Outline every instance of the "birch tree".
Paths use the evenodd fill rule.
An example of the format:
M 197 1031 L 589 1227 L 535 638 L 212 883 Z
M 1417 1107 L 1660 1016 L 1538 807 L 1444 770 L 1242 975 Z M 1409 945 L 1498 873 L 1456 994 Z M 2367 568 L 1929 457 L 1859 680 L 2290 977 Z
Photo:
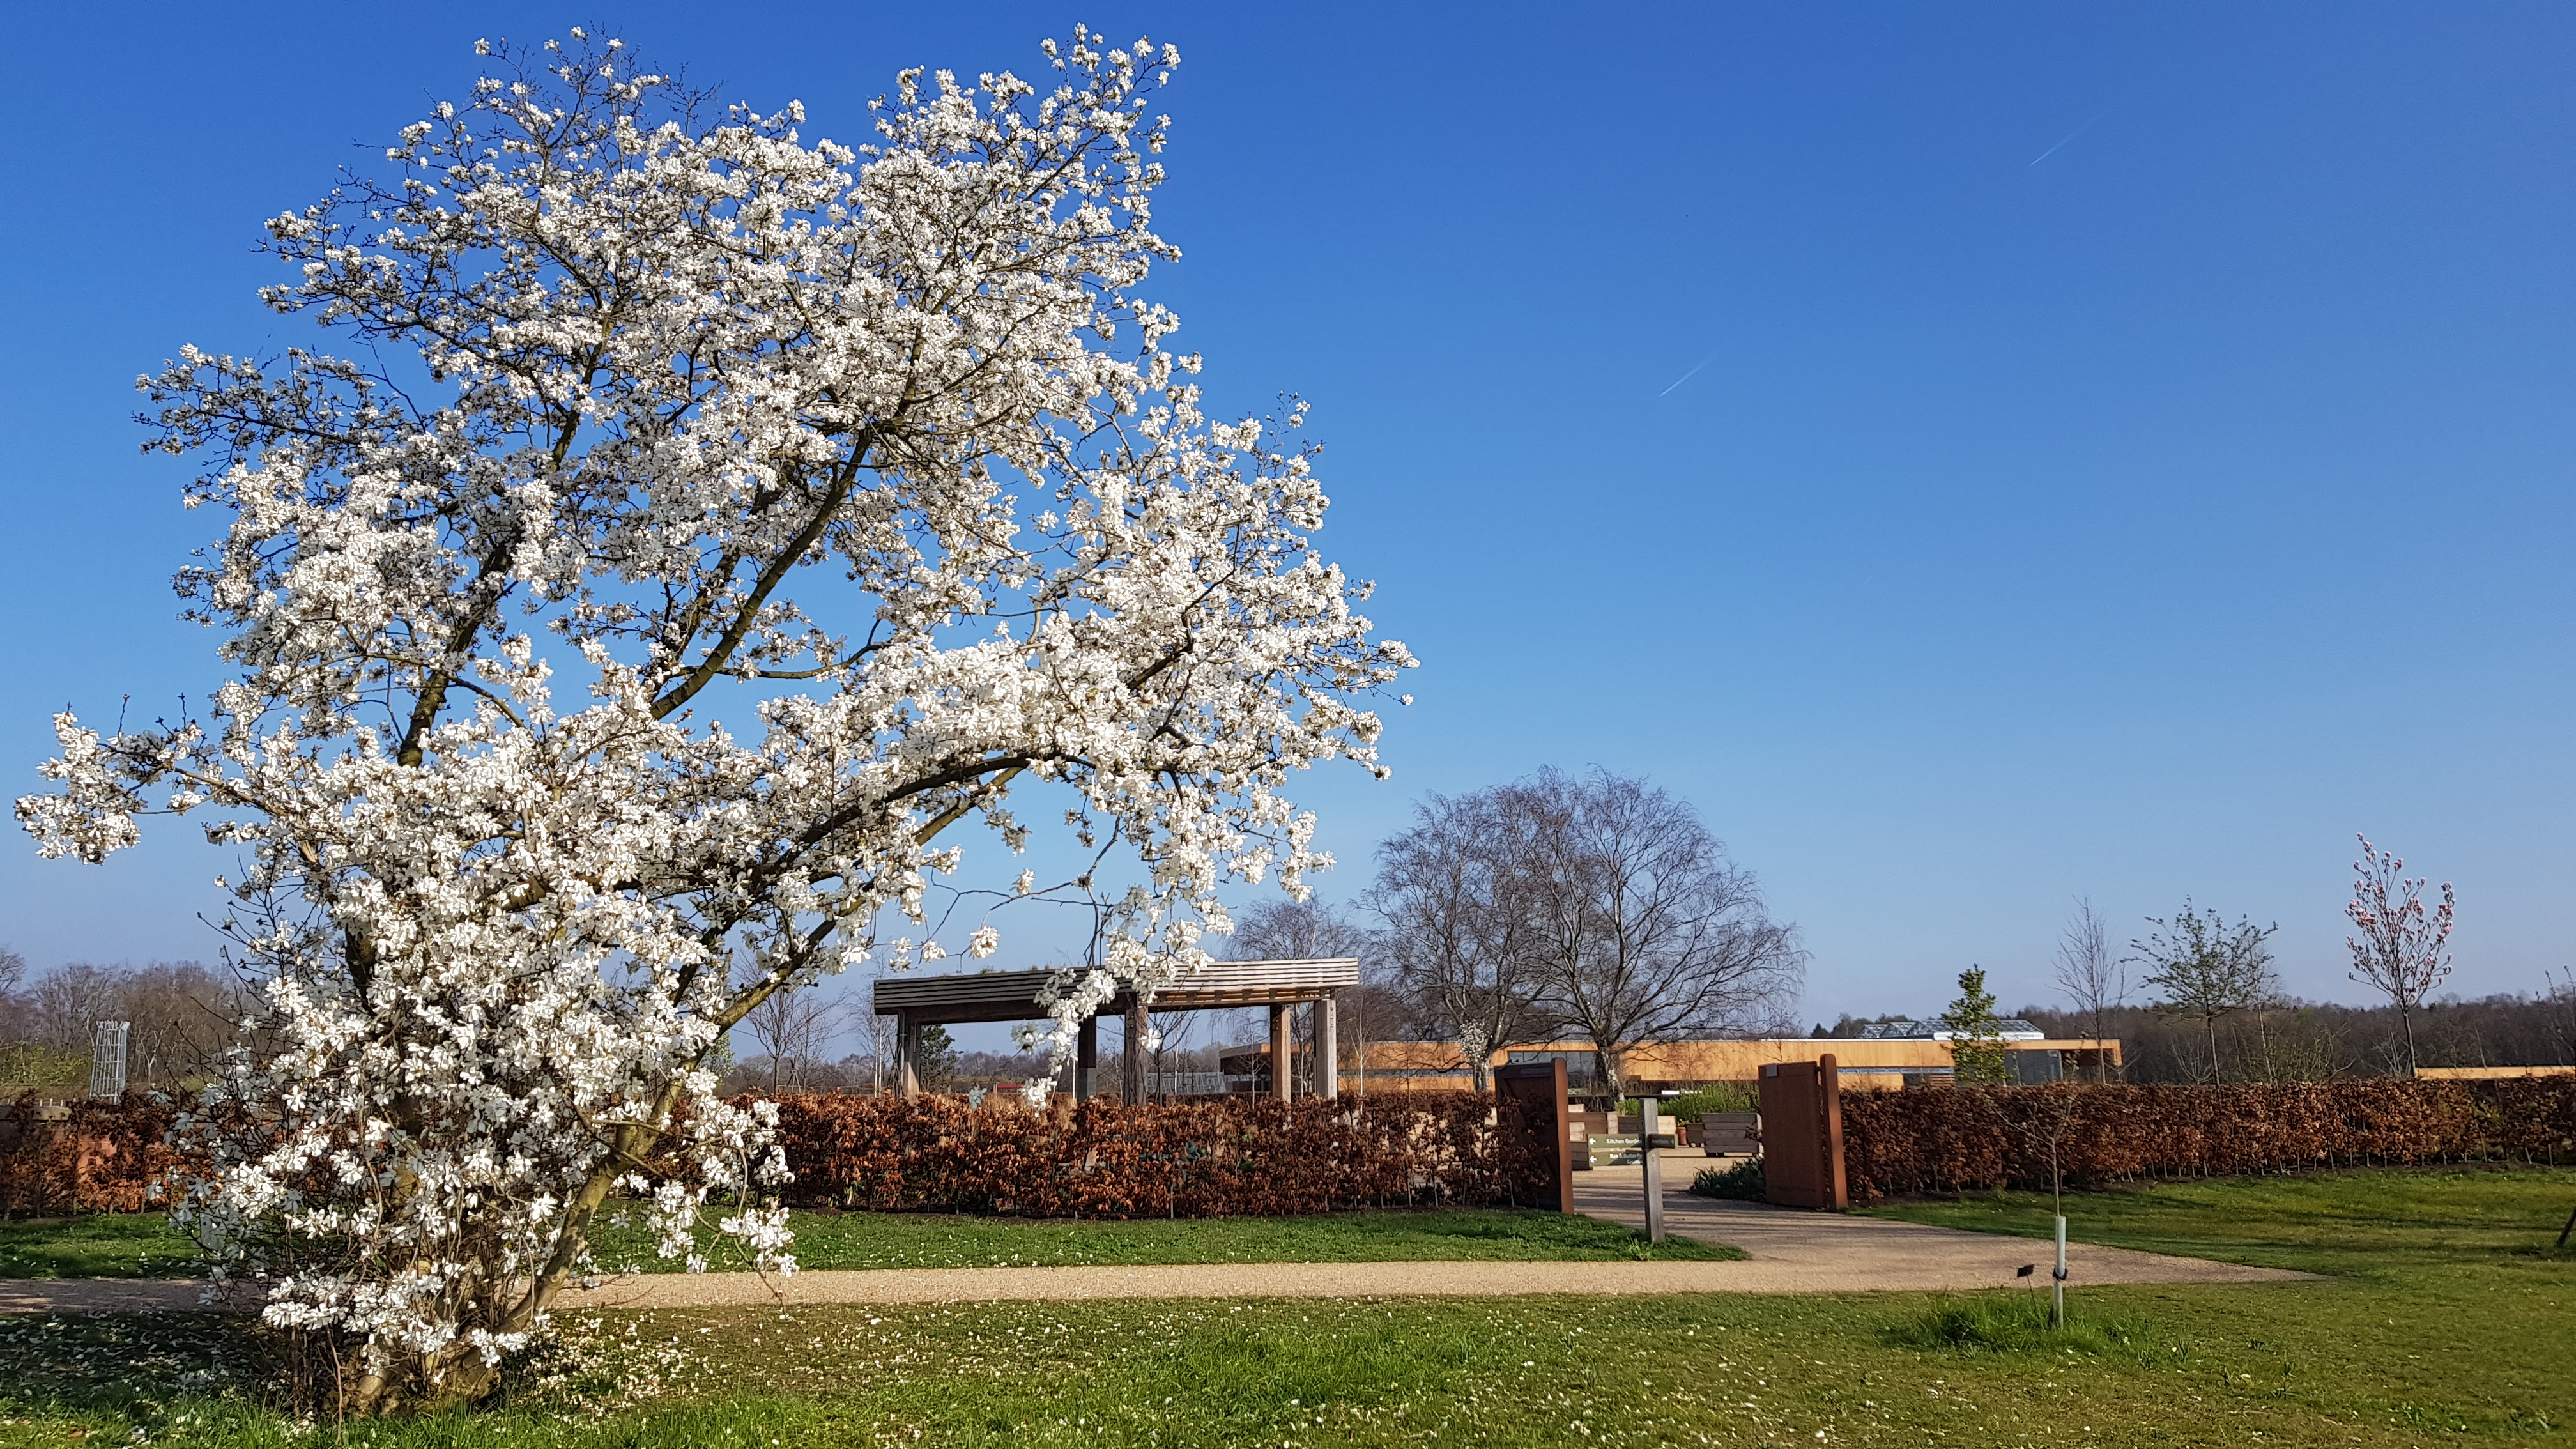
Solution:
M 707 1054 L 753 1008 L 830 972 L 994 951 L 994 921 L 944 942 L 922 925 L 924 896 L 962 861 L 964 826 L 1014 851 L 1042 824 L 1130 862 L 1099 960 L 1049 1002 L 1054 1050 L 1124 981 L 1148 992 L 1204 960 L 1228 879 L 1305 889 L 1314 823 L 1281 793 L 1290 772 L 1339 758 L 1378 767 L 1366 699 L 1410 660 L 1353 608 L 1365 594 L 1311 545 L 1327 505 L 1291 405 L 1274 418 L 1209 416 L 1171 314 L 1139 289 L 1172 248 L 1150 225 L 1168 123 L 1147 108 L 1178 52 L 1075 30 L 1037 75 L 902 72 L 858 146 L 807 137 L 801 105 L 762 112 L 684 94 L 612 39 L 495 49 L 466 97 L 437 106 L 321 200 L 267 223 L 285 278 L 262 296 L 318 336 L 270 358 L 188 348 L 142 382 L 156 448 L 199 461 L 185 500 L 229 522 L 177 585 L 228 667 L 204 714 L 106 735 L 64 713 L 48 792 L 17 805 L 44 854 L 96 862 L 136 842 L 146 813 L 190 814 L 247 860 L 231 929 L 263 982 L 275 1050 L 236 1055 L 201 1104 L 217 1170 L 183 1206 L 226 1276 L 258 1275 L 266 1319 L 345 1345 L 345 1403 L 360 1411 L 479 1395 L 591 1261 L 586 1230 L 615 1196 L 639 1196 L 664 1253 L 704 1266 L 692 1228 L 712 1192 L 737 1203 L 716 1223 L 774 1271 L 793 1268 L 784 1215 L 757 1197 L 783 1171 L 762 1115 L 715 1100 Z

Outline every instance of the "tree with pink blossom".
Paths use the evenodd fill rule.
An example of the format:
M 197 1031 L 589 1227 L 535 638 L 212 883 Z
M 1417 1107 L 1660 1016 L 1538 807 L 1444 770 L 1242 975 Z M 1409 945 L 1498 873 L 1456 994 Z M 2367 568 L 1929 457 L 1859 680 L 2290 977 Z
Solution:
M 2354 865 L 2357 877 L 2354 896 L 2344 909 L 2360 934 L 2346 939 L 2355 963 L 2350 978 L 2370 985 L 2388 995 L 2398 1010 L 2403 1029 L 2407 1072 L 2411 1077 L 2417 1070 L 2417 1050 L 2411 1016 L 2424 997 L 2451 974 L 2454 962 L 2446 944 L 2454 926 L 2455 897 L 2452 883 L 2442 882 L 2440 903 L 2428 911 L 2420 897 L 2427 879 L 2403 877 L 2404 860 L 2377 848 L 2364 836 L 2358 836 L 2363 855 Z

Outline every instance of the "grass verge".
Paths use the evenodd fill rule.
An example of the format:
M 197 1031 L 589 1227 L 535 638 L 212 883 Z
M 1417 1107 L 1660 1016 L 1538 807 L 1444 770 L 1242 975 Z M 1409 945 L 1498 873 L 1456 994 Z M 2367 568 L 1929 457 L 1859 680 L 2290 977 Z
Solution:
M 1088 1265 L 1122 1266 L 1264 1262 L 1729 1260 L 1743 1256 L 1737 1248 L 1673 1239 L 1655 1245 L 1630 1228 L 1589 1218 L 1526 1210 L 1352 1212 L 1317 1217 L 1073 1222 L 878 1214 L 791 1214 L 800 1265 L 811 1270 Z M 192 1242 L 157 1213 L 0 1223 L 0 1278 L 137 1277 L 187 1276 L 195 1271 Z M 658 1257 L 647 1233 L 605 1225 L 593 1237 L 603 1266 L 679 1272 L 682 1263 Z M 717 1246 L 715 1267 L 732 1267 Z
M 2401 1173 L 2154 1189 L 2078 1200 L 2078 1238 L 2153 1237 L 2167 1248 L 2335 1273 L 2313 1282 L 2074 1289 L 2075 1333 L 2036 1330 L 2037 1294 L 1901 1295 L 958 1304 L 585 1315 L 554 1371 L 522 1373 L 510 1402 L 476 1414 L 294 1432 L 256 1407 L 257 1367 L 221 1360 L 240 1345 L 209 1320 L 141 1317 L 0 1322 L 0 1446 L 129 1440 L 218 1447 L 337 1443 L 389 1446 L 1112 1445 L 2272 1445 L 2422 1446 L 2434 1442 L 2570 1443 L 2569 1343 L 2576 1340 L 2576 1262 L 2545 1251 L 2565 1210 L 2543 1219 L 2541 1202 L 2576 1202 L 2576 1171 L 2509 1173 Z M 2028 1231 L 2032 1203 L 2007 1198 L 1888 1209 L 1888 1214 Z

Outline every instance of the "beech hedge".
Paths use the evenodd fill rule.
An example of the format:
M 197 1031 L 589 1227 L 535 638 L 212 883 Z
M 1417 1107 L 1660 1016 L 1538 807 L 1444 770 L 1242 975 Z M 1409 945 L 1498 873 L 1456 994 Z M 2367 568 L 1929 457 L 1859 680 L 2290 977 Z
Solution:
M 902 1098 L 830 1093 L 777 1097 L 778 1140 L 796 1177 L 779 1195 L 790 1206 L 900 1212 L 948 1212 L 1046 1217 L 1198 1217 L 1314 1214 L 1360 1206 L 1433 1203 L 1460 1207 L 1553 1201 L 1543 1190 L 1552 1146 L 1519 1132 L 1519 1106 L 1469 1092 L 1422 1092 L 1335 1101 L 1216 1100 L 1131 1108 L 1103 1099 L 1043 1112 L 997 1097 L 976 1108 L 955 1097 Z M 163 1202 L 165 1179 L 186 1160 L 165 1141 L 177 1108 L 132 1095 L 122 1103 L 39 1104 L 30 1097 L 0 1112 L 0 1212 L 23 1214 L 140 1210 Z
M 1339 1100 L 1207 1100 L 1135 1108 L 1098 1098 L 1063 1111 L 1038 1111 L 999 1097 L 973 1108 L 956 1098 L 816 1094 L 778 1097 L 779 1139 L 797 1179 L 781 1195 L 789 1205 L 880 1211 L 934 1211 L 1038 1217 L 1200 1217 L 1295 1215 L 1395 1204 L 1500 1205 L 1535 1202 L 1551 1164 L 1520 1130 L 1517 1105 L 1469 1092 L 1410 1092 Z
M 1127 1218 L 1298 1215 L 1363 1206 L 1545 1204 L 1552 1145 L 1519 1131 L 1518 1104 L 1468 1092 L 1417 1092 L 1331 1100 L 1224 1099 L 1132 1108 L 1102 1099 L 1040 1112 L 1010 1101 L 827 1093 L 778 1097 L 779 1141 L 796 1176 L 781 1195 L 792 1206 L 853 1210 Z M 2045 1190 L 2054 1166 L 2070 1188 L 2121 1182 L 2475 1160 L 2576 1163 L 2576 1076 L 2467 1082 L 2382 1079 L 2222 1086 L 2076 1085 L 1853 1093 L 1842 1098 L 1846 1174 L 1853 1200 L 2010 1186 Z M 134 1092 L 123 1103 L 19 1101 L 0 1108 L 0 1213 L 35 1214 L 142 1210 L 162 1202 L 162 1184 L 185 1160 L 166 1140 L 177 1108 Z
M 176 1105 L 155 1102 L 136 1091 L 117 1102 L 91 1101 L 41 1102 L 31 1094 L 0 1106 L 0 1214 L 36 1214 L 139 1211 L 159 1205 L 158 1187 L 182 1158 L 166 1141 L 177 1112 Z
M 2054 1165 L 2068 1187 L 2092 1187 L 2119 1181 L 2311 1171 L 2335 1167 L 2487 1160 L 2576 1163 L 2576 1076 L 2473 1081 L 2381 1079 L 2206 1086 L 2061 1084 L 2042 1087 L 1973 1087 L 1848 1094 L 1841 1098 L 1846 1176 L 1855 1203 L 1884 1197 L 2011 1186 L 2045 1191 Z

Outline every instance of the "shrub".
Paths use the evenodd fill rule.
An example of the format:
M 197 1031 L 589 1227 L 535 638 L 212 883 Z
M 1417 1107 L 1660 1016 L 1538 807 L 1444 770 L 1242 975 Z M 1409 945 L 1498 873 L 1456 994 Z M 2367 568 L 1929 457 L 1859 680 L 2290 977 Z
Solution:
M 1705 1197 L 1758 1202 L 1766 1200 L 1766 1182 L 1761 1158 L 1745 1158 L 1723 1168 L 1705 1168 L 1696 1174 L 1688 1189 L 1691 1194 Z

